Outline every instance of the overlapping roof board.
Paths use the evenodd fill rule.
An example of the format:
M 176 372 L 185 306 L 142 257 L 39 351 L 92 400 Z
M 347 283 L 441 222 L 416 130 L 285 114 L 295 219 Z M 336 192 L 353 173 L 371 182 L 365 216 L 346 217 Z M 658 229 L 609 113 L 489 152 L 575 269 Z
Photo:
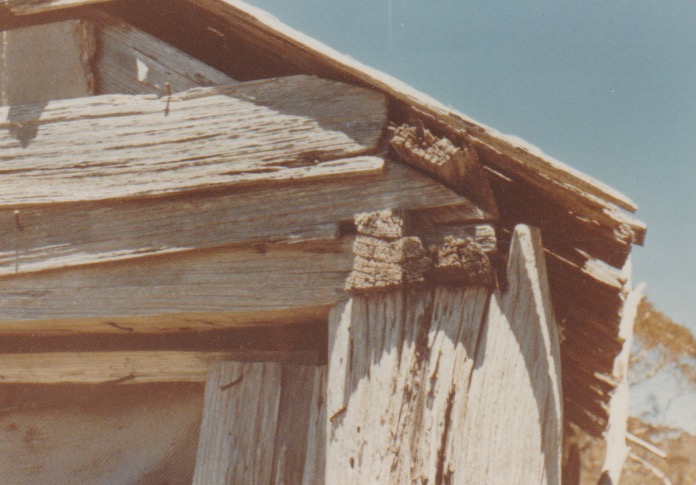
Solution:
M 104 9 L 155 35 L 239 80 L 305 73 L 356 84 L 380 91 L 389 97 L 390 120 L 398 124 L 418 117 L 431 131 L 475 150 L 486 168 L 500 214 L 499 236 L 501 243 L 500 253 L 504 254 L 514 224 L 525 223 L 540 227 L 546 250 L 548 271 L 557 319 L 563 332 L 562 361 L 566 420 L 597 436 L 605 429 L 608 416 L 608 402 L 622 376 L 616 375 L 615 364 L 624 340 L 620 327 L 625 300 L 631 289 L 629 255 L 633 244 L 643 244 L 647 226 L 630 215 L 637 210 L 636 204 L 616 190 L 550 157 L 517 137 L 504 135 L 444 105 L 398 80 L 362 64 L 287 26 L 262 10 L 236 0 L 153 0 L 146 2 L 125 0 L 103 4 Z M 0 3 L 14 15 L 41 14 L 49 10 L 101 2 L 97 0 L 5 0 Z

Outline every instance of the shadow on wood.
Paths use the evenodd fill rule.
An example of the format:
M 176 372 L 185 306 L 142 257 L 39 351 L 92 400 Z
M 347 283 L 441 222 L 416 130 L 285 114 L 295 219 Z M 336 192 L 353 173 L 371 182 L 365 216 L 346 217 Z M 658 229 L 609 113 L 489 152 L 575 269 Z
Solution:
M 433 290 L 395 291 L 356 297 L 331 311 L 329 334 L 329 372 L 327 396 L 328 433 L 326 483 L 410 483 L 414 481 L 433 483 L 559 483 L 562 421 L 558 337 L 550 304 L 539 231 L 522 226 L 516 229 L 508 269 L 509 289 L 503 293 L 479 287 L 438 287 Z

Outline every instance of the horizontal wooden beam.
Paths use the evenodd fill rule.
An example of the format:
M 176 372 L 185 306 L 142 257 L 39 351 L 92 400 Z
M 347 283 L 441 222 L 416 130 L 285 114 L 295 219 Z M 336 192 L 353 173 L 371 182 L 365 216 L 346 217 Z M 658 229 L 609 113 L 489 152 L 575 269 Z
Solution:
M 278 485 L 285 484 L 319 485 L 324 483 L 326 399 L 326 366 L 304 366 L 269 363 L 220 362 L 212 366 L 206 385 L 204 408 L 193 485 L 203 485 L 223 483 L 266 484 Z
M 47 204 L 17 209 L 0 209 L 0 276 L 85 264 L 97 263 L 151 255 L 255 242 L 298 241 L 312 239 L 328 239 L 336 237 L 339 222 L 353 219 L 355 213 L 389 208 L 410 209 L 436 208 L 461 220 L 486 220 L 492 217 L 460 196 L 428 177 L 401 164 L 387 161 L 384 171 L 347 177 L 332 177 L 321 181 L 274 185 L 250 189 L 232 189 L 175 197 L 161 197 L 142 200 L 127 199 L 112 203 Z M 366 166 L 381 170 L 385 163 L 381 158 L 369 157 L 341 160 L 347 170 L 360 170 Z M 468 232 L 491 249 L 491 231 L 473 229 Z
M 17 275 L 0 280 L 0 333 L 46 332 L 50 333 L 101 332 L 113 330 L 124 332 L 169 332 L 210 329 L 266 323 L 279 324 L 317 320 L 328 314 L 328 307 L 343 298 L 343 286 L 352 266 L 352 237 L 339 240 L 319 241 L 285 245 L 257 245 L 188 252 L 182 255 L 166 255 L 129 262 L 74 267 L 61 270 Z
M 9 9 L 12 14 L 19 15 L 36 14 L 56 10 L 104 2 L 109 0 L 0 0 L 0 5 Z
M 199 88 L 170 96 L 144 96 L 107 95 L 50 102 L 46 105 L 0 107 L 0 159 L 4 184 L 0 188 L 0 206 L 109 199 L 131 196 L 149 196 L 214 187 L 333 175 L 346 167 L 334 160 L 376 151 L 386 120 L 386 104 L 384 96 L 376 92 L 337 82 L 301 75 L 285 78 L 257 81 L 218 87 Z M 352 167 L 352 171 L 375 170 L 367 161 L 367 166 Z
M 321 320 L 327 317 L 329 307 L 348 296 L 344 293 L 345 282 L 354 265 L 353 237 L 343 237 L 339 239 L 309 241 L 287 244 L 260 243 L 184 252 L 102 264 L 76 266 L 57 270 L 8 275 L 0 279 L 0 334 L 25 334 L 35 332 L 52 334 L 93 333 L 158 333 L 268 324 L 277 325 Z
M 292 352 L 274 351 L 193 352 L 189 351 L 115 351 L 113 352 L 70 352 L 16 353 L 0 354 L 0 384 L 16 384 L 20 383 L 43 384 L 139 384 L 161 382 L 205 382 L 210 366 L 214 362 L 226 360 L 245 361 L 267 361 L 293 363 L 314 364 L 320 363 L 321 357 L 318 352 L 308 351 L 296 351 Z

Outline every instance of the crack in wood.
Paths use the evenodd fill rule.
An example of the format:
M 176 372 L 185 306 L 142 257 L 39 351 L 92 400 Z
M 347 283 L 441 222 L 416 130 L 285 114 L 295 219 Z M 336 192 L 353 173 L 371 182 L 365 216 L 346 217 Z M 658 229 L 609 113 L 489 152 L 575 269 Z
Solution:
M 240 376 L 234 380 L 226 384 L 220 386 L 220 391 L 224 391 L 239 384 L 243 381 L 244 375 L 240 373 Z

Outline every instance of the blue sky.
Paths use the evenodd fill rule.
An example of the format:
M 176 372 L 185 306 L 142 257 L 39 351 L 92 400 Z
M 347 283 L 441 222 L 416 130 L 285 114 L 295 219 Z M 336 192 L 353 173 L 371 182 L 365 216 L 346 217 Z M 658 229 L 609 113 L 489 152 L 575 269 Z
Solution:
M 634 249 L 634 280 L 647 282 L 647 295 L 661 310 L 696 333 L 696 215 L 696 1 L 663 0 L 603 1 L 505 1 L 469 2 L 453 0 L 249 0 L 286 23 L 367 64 L 384 71 L 501 132 L 517 135 L 540 147 L 545 152 L 624 192 L 640 206 L 638 216 L 649 224 L 646 247 Z

